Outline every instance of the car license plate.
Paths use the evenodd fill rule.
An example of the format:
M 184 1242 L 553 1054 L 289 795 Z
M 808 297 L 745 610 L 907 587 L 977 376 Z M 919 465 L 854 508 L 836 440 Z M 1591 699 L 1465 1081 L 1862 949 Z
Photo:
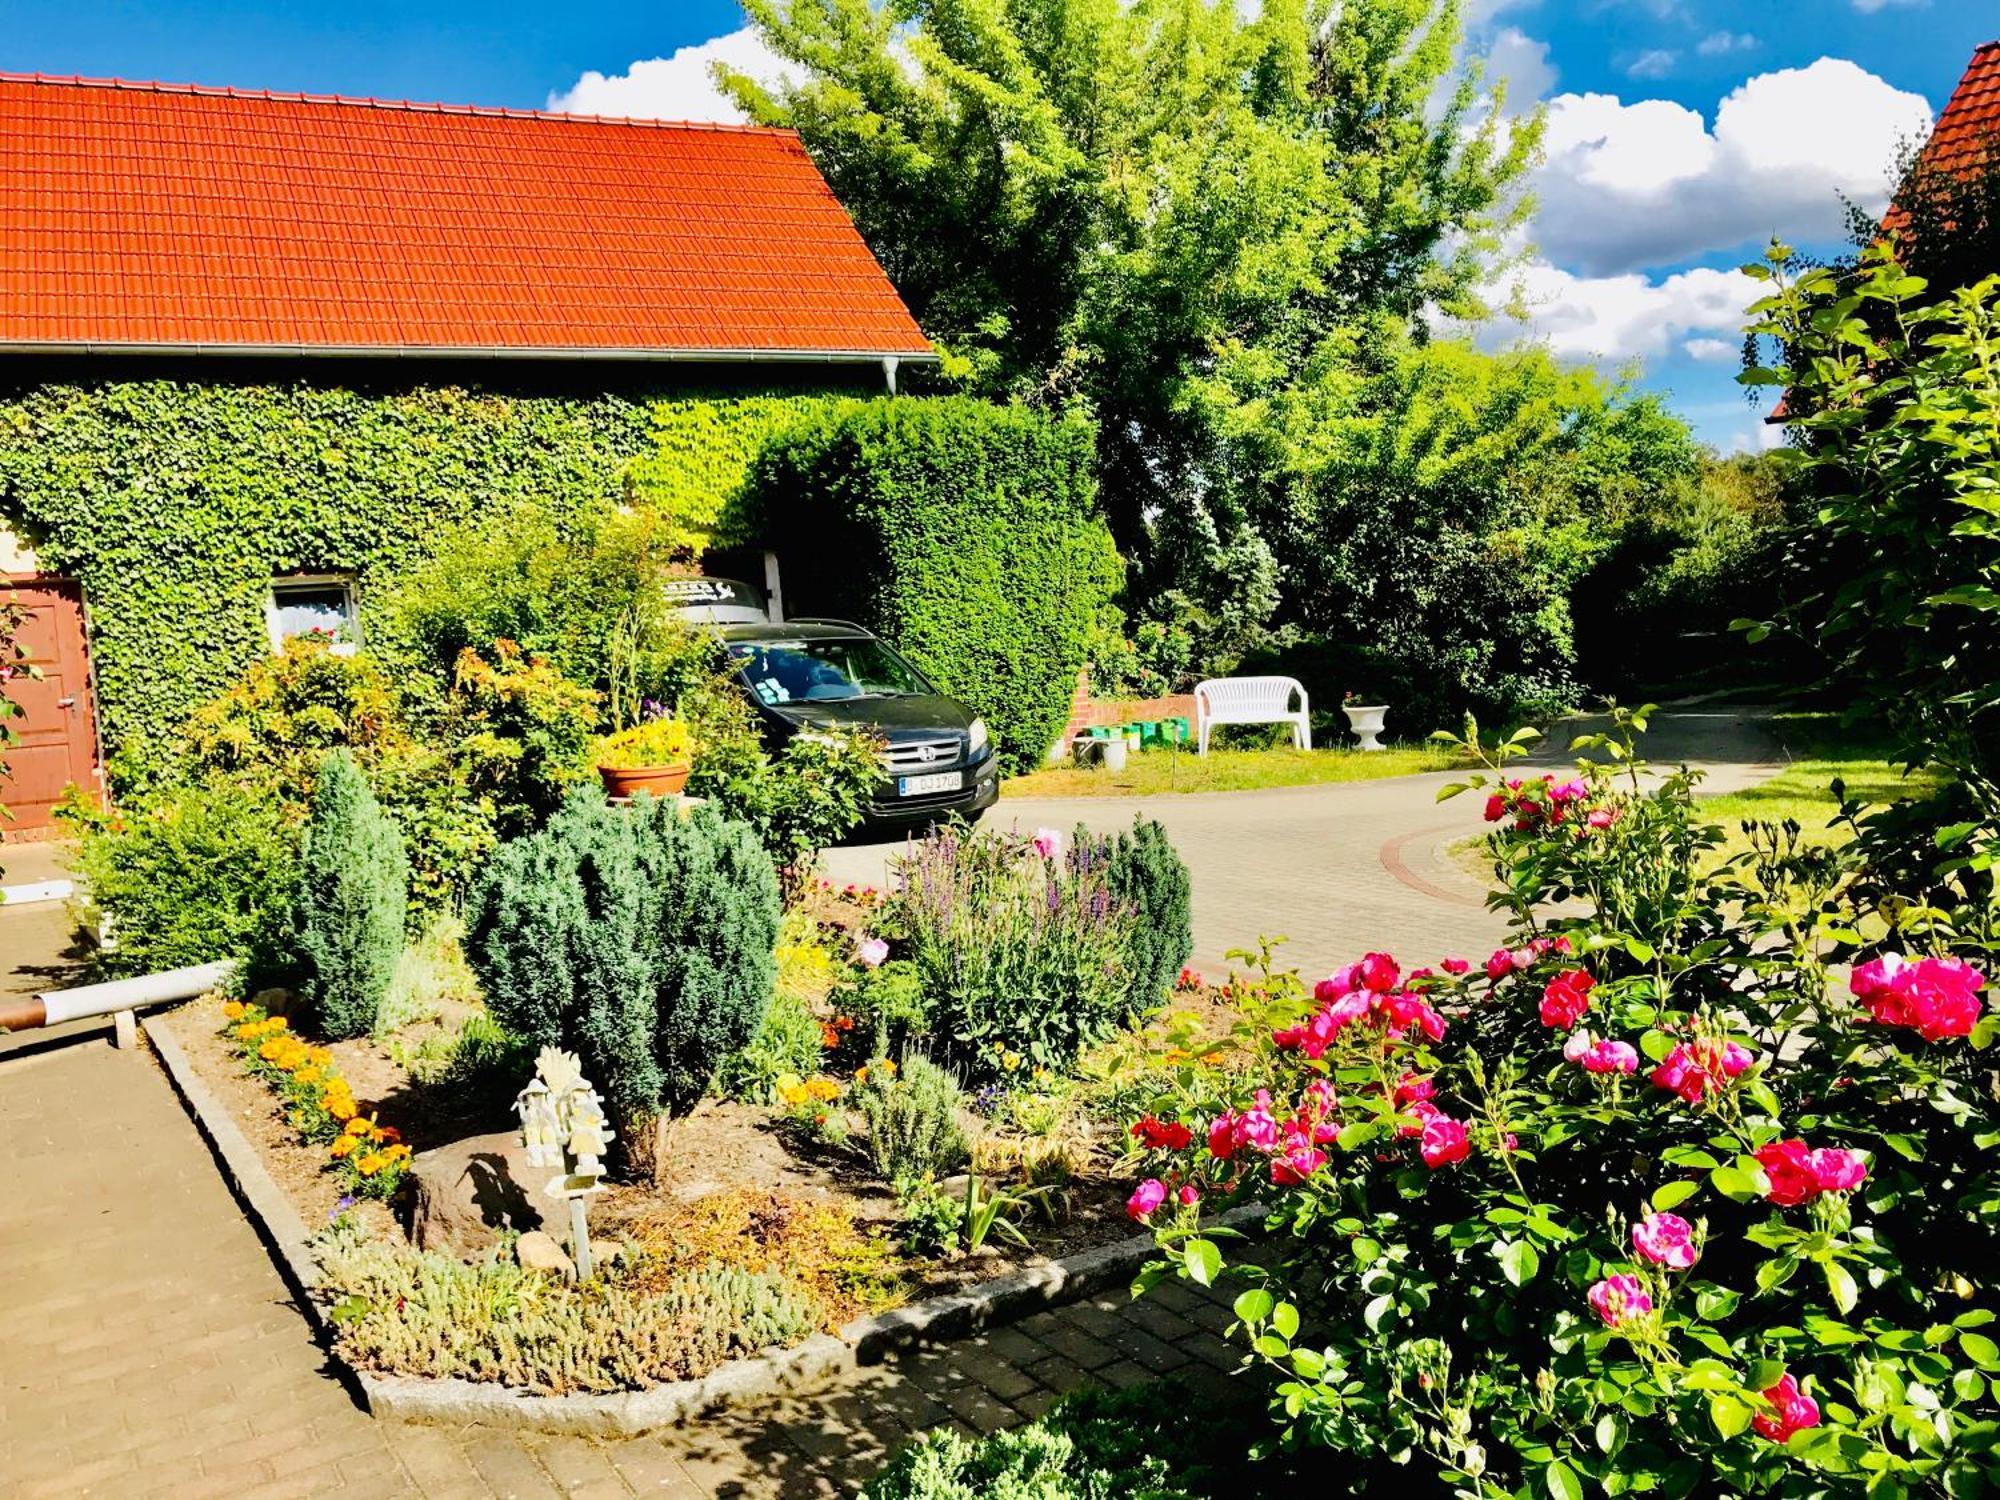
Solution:
M 963 773 L 959 771 L 946 772 L 900 777 L 898 781 L 898 795 L 903 796 L 913 796 L 960 790 L 963 784 Z

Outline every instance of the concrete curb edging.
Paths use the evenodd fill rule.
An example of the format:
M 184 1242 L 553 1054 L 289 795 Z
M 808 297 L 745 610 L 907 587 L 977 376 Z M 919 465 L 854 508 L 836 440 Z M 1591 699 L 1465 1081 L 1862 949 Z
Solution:
M 673 1426 L 710 1411 L 766 1396 L 803 1391 L 840 1374 L 924 1342 L 958 1339 L 1096 1293 L 1127 1278 L 1156 1252 L 1153 1238 L 1143 1234 L 994 1278 L 968 1290 L 849 1322 L 835 1335 L 817 1334 L 797 1345 L 731 1361 L 703 1377 L 629 1392 L 545 1396 L 479 1382 L 382 1375 L 355 1368 L 339 1356 L 324 1306 L 315 1294 L 320 1275 L 306 1226 L 253 1147 L 195 1070 L 167 1015 L 145 1017 L 143 1026 L 168 1076 L 335 1364 L 347 1373 L 373 1415 L 409 1422 L 448 1425 L 480 1424 L 577 1436 L 628 1437 Z M 1239 1228 L 1263 1220 L 1268 1210 L 1254 1202 L 1231 1210 L 1213 1220 L 1215 1227 Z

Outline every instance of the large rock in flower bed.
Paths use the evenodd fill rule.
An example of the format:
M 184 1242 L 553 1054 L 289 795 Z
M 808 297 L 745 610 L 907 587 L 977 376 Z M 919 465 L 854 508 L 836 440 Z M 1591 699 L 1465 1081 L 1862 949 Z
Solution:
M 541 1191 L 555 1169 L 530 1165 L 519 1134 L 504 1131 L 462 1139 L 416 1157 L 412 1169 L 411 1239 L 419 1248 L 447 1250 L 466 1256 L 491 1247 L 500 1232 L 511 1230 L 523 1233 L 559 1229 L 554 1217 L 560 1205 Z

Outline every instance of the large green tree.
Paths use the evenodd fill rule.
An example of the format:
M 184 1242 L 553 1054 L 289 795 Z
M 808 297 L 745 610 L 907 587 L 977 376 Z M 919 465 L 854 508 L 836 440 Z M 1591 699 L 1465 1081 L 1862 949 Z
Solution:
M 771 88 L 734 74 L 724 81 L 756 121 L 795 127 L 957 378 L 981 392 L 1086 408 L 1096 420 L 1103 501 L 1142 596 L 1178 584 L 1230 619 L 1257 625 L 1278 603 L 1273 553 L 1239 483 L 1233 437 L 1306 371 L 1376 330 L 1409 328 L 1427 307 L 1468 312 L 1486 259 L 1522 208 L 1511 189 L 1539 147 L 1539 120 L 1506 117 L 1474 68 L 1460 68 L 1458 0 L 1266 0 L 1253 18 L 1221 0 L 745 0 L 754 25 L 794 74 Z

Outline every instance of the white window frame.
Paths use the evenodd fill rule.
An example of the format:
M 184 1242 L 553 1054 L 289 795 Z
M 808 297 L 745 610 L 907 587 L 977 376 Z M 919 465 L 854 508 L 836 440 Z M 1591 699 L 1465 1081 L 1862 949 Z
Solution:
M 340 589 L 345 600 L 347 640 L 336 640 L 329 649 L 336 655 L 352 655 L 359 649 L 361 631 L 355 576 L 349 573 L 300 573 L 273 577 L 267 586 L 265 604 L 267 634 L 274 654 L 282 654 L 287 638 L 281 628 L 279 599 L 280 591 L 297 588 Z

